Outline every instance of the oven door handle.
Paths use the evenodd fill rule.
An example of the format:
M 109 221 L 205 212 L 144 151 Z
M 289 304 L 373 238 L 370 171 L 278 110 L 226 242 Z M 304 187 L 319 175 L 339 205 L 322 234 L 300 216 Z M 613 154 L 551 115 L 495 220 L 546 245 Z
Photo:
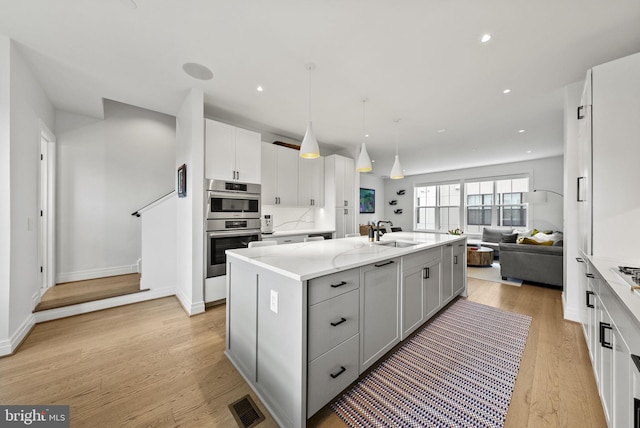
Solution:
M 258 229 L 252 229 L 248 230 L 244 229 L 238 229 L 240 230 L 217 231 L 207 231 L 207 235 L 210 237 L 215 237 L 238 236 L 247 236 L 256 235 L 261 236 L 261 231 Z
M 227 199 L 238 199 L 259 200 L 261 194 L 249 193 L 227 192 L 219 191 L 207 191 L 209 198 L 216 197 Z

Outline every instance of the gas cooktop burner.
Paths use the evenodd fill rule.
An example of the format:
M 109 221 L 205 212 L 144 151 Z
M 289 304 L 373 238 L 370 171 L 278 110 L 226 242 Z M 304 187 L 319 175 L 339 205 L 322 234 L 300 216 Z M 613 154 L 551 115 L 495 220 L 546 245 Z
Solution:
M 632 290 L 637 288 L 640 283 L 640 268 L 636 267 L 622 266 L 618 266 L 620 275 L 632 288 Z
M 618 267 L 620 272 L 621 272 L 627 275 L 633 275 L 639 272 L 640 272 L 640 268 L 639 267 L 619 266 Z

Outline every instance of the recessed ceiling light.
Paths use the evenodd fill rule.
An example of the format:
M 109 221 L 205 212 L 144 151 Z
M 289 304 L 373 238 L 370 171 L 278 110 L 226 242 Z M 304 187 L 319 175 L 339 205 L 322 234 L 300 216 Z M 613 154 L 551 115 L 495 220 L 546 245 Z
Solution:
M 511 92 L 511 89 L 506 89 L 502 91 L 504 92 L 502 93 L 507 94 Z
M 371 162 L 374 163 L 375 163 L 375 160 L 372 159 Z
M 368 138 L 369 136 L 369 134 L 365 134 L 365 138 Z
M 530 150 L 527 151 L 528 155 L 529 154 L 533 152 Z
M 201 64 L 195 63 L 185 63 L 182 67 L 185 73 L 194 78 L 200 80 L 212 80 L 213 74 L 211 70 L 205 66 Z
M 521 133 L 525 133 L 525 130 L 523 129 L 521 129 L 517 132 Z
M 484 43 L 488 42 L 491 38 L 492 36 L 489 34 L 487 33 L 483 35 L 481 39 L 481 42 Z
M 258 92 L 262 92 L 263 91 L 263 87 L 261 86 L 259 86 L 256 88 Z
M 443 133 L 447 131 L 447 129 L 443 129 L 445 128 L 437 130 L 438 133 Z

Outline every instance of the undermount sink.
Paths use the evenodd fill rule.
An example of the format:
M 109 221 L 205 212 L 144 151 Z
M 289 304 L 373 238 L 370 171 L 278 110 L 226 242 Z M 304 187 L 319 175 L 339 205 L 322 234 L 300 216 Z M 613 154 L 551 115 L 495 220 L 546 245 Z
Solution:
M 419 244 L 415 242 L 413 242 L 393 241 L 378 241 L 380 242 L 375 242 L 376 245 L 379 245 L 401 248 L 411 247 L 417 245 Z

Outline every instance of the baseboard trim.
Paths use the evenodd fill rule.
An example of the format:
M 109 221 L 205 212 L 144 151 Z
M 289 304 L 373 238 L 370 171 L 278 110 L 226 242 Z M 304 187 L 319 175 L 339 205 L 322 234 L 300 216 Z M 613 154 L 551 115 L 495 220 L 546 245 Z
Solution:
M 59 273 L 56 279 L 56 283 L 60 283 L 77 281 L 121 275 L 129 274 L 138 272 L 138 264 L 129 265 L 106 268 L 72 272 Z
M 563 315 L 565 320 L 572 321 L 580 323 L 580 318 L 579 313 L 577 308 L 565 305 L 565 301 L 566 295 L 564 291 L 562 294 L 562 298 L 561 300 L 563 308 Z
M 31 330 L 36 324 L 35 317 L 31 313 L 9 340 L 0 341 L 0 357 L 9 355 L 13 354 L 20 345 L 28 335 Z
M 89 302 L 37 312 L 33 314 L 36 323 L 38 323 L 96 311 L 155 299 L 175 295 L 175 287 L 165 288 L 120 296 Z
M 190 316 L 196 315 L 205 311 L 205 301 L 193 302 L 189 301 L 184 294 L 177 290 L 175 294 L 184 311 Z

